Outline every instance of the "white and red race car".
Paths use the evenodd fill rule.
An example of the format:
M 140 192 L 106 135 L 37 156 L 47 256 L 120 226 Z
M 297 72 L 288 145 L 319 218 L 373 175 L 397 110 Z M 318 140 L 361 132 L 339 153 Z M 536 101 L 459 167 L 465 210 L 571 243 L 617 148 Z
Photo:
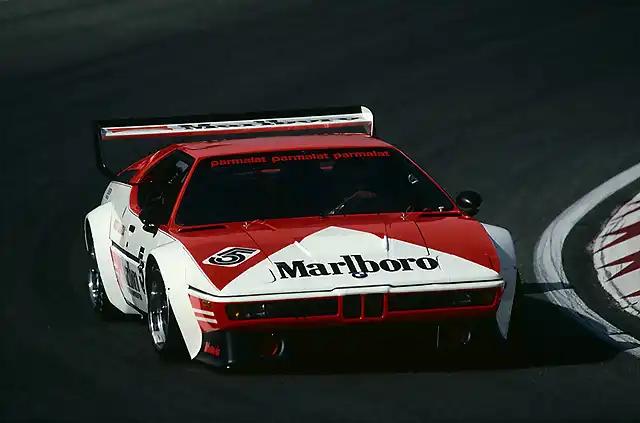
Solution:
M 374 136 L 372 111 L 363 106 L 234 116 L 202 116 L 102 121 L 95 122 L 95 144 L 99 169 L 111 179 L 100 206 L 87 213 L 84 224 L 86 247 L 91 259 L 88 284 L 92 306 L 100 315 L 135 314 L 146 316 L 153 345 L 162 357 L 191 357 L 222 367 L 253 360 L 282 356 L 293 334 L 327 328 L 394 327 L 418 324 L 420 342 L 471 344 L 507 340 L 519 282 L 513 240 L 508 231 L 473 219 L 482 199 L 476 192 L 464 191 L 454 201 L 414 162 L 395 147 Z M 223 139 L 175 143 L 144 158 L 116 174 L 103 162 L 102 143 L 109 140 L 152 137 L 188 137 L 194 135 Z

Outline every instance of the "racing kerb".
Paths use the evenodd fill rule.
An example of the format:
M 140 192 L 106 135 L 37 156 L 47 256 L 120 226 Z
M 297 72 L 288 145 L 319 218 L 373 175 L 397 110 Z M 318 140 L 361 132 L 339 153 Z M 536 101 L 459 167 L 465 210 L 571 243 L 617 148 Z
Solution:
M 594 189 L 568 208 L 549 225 L 537 243 L 534 255 L 534 268 L 537 281 L 542 284 L 558 281 L 564 285 L 562 289 L 544 291 L 548 299 L 569 312 L 587 327 L 604 340 L 610 342 L 634 356 L 640 357 L 640 341 L 611 324 L 587 306 L 584 302 L 576 293 L 567 277 L 562 264 L 562 255 L 564 243 L 570 231 L 588 212 L 617 191 L 640 178 L 640 163 L 615 176 Z

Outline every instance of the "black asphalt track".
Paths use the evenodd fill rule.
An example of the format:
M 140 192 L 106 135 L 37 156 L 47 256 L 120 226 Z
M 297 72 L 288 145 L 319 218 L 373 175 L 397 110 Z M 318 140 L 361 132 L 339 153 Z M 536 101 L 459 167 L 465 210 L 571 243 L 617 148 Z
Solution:
M 533 283 L 532 254 L 538 237 L 555 216 L 595 186 L 638 162 L 640 155 L 640 3 L 636 1 L 419 1 L 415 2 L 199 0 L 183 1 L 10 0 L 0 2 L 0 109 L 2 228 L 0 419 L 198 421 L 470 421 L 639 421 L 640 369 L 638 362 L 604 345 L 543 299 L 536 285 L 529 285 L 523 324 L 523 352 L 506 364 L 441 366 L 428 360 L 392 360 L 386 344 L 360 359 L 336 363 L 325 359 L 321 350 L 310 364 L 293 371 L 222 376 L 197 363 L 170 366 L 160 362 L 151 348 L 144 325 L 134 322 L 103 323 L 92 317 L 87 301 L 82 236 L 82 216 L 98 203 L 107 181 L 94 169 L 89 122 L 94 118 L 221 112 L 363 103 L 373 109 L 380 136 L 408 151 L 451 192 L 475 188 L 486 198 L 479 219 L 509 228 L 514 235 L 524 281 Z

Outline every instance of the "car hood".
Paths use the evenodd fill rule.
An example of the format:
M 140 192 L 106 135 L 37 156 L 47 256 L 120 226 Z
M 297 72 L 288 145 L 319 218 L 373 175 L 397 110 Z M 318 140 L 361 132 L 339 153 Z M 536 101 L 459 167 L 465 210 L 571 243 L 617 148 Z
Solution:
M 186 248 L 221 296 L 318 292 L 360 286 L 406 286 L 491 280 L 499 278 L 499 260 L 493 244 L 481 224 L 464 216 L 441 216 L 410 220 L 387 216 L 340 216 L 327 218 L 286 219 L 225 226 L 215 229 L 183 232 L 173 234 Z

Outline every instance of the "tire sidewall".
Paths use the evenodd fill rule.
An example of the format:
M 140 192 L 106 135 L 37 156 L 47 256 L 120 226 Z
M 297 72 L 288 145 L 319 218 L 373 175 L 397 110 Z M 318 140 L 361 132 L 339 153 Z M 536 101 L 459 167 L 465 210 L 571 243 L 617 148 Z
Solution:
M 100 298 L 100 302 L 94 303 L 91 298 L 91 292 L 88 292 L 89 298 L 89 303 L 94 313 L 106 320 L 112 320 L 122 315 L 116 307 L 109 301 L 97 263 L 97 254 L 95 250 L 95 245 L 92 237 L 92 233 L 89 224 L 86 228 L 87 256 L 87 273 L 94 271 L 99 282 L 99 287 L 98 291 Z M 88 290 L 88 285 L 86 285 L 86 289 Z

